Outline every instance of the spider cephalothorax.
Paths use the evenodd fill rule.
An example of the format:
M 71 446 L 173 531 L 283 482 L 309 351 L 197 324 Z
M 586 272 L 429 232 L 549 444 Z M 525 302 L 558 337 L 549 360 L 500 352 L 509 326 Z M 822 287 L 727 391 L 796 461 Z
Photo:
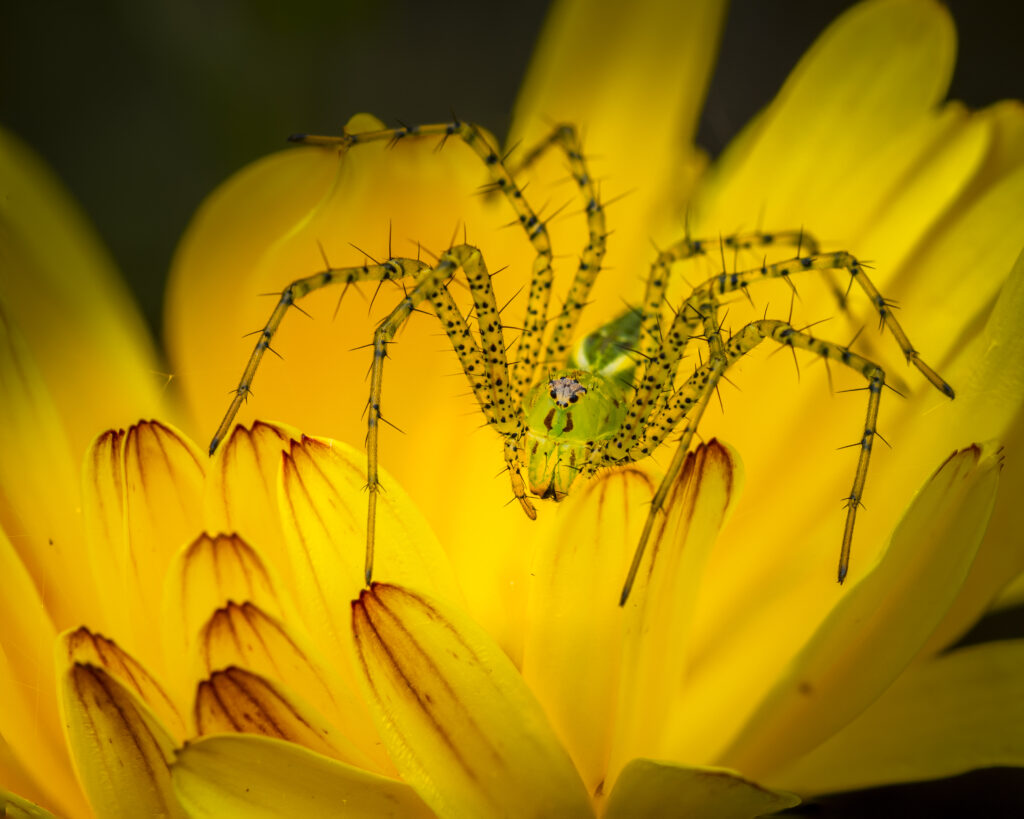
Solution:
M 403 279 L 412 282 L 405 295 L 374 333 L 368 409 L 367 467 L 368 506 L 365 578 L 371 580 L 378 485 L 377 451 L 384 364 L 387 346 L 415 309 L 428 306 L 441 321 L 488 424 L 502 436 L 513 492 L 527 516 L 537 516 L 530 496 L 561 501 L 575 482 L 599 470 L 645 459 L 674 436 L 675 451 L 651 503 L 620 600 L 625 603 L 648 540 L 705 409 L 727 370 L 766 339 L 841 364 L 860 374 L 867 382 L 867 412 L 853 484 L 848 498 L 837 580 L 846 576 L 856 514 L 863 495 L 885 375 L 881 367 L 844 346 L 815 337 L 780 320 L 753 320 L 725 338 L 720 315 L 724 295 L 744 292 L 760 282 L 810 272 L 843 271 L 866 294 L 883 327 L 890 331 L 906 358 L 934 386 L 952 399 L 953 389 L 921 359 L 861 263 L 849 251 L 824 252 L 806 231 L 754 232 L 705 241 L 686 236 L 658 253 L 647 277 L 643 301 L 574 345 L 574 336 L 605 253 L 605 213 L 573 126 L 560 125 L 511 170 L 483 132 L 472 124 L 457 122 L 347 134 L 337 137 L 296 137 L 296 141 L 342 151 L 367 143 L 433 135 L 459 138 L 483 160 L 493 191 L 505 195 L 535 252 L 524 320 L 511 362 L 491 278 L 479 249 L 465 243 L 450 248 L 432 265 L 416 259 L 393 257 L 382 263 L 323 270 L 288 284 L 259 337 L 232 402 L 211 443 L 211 454 L 225 437 L 241 404 L 249 396 L 255 371 L 282 319 L 296 300 L 326 285 Z M 536 215 L 515 178 L 549 148 L 562 150 L 584 203 L 588 237 L 565 302 L 551 316 L 552 250 L 546 223 Z M 668 295 L 673 265 L 702 255 L 711 247 L 736 252 L 791 247 L 794 255 L 769 262 L 766 255 L 748 269 L 725 270 L 695 286 L 687 297 L 671 302 Z M 477 334 L 448 291 L 457 271 L 463 271 L 473 302 Z M 693 372 L 683 376 L 680 363 L 691 342 L 705 347 Z
M 627 408 L 621 390 L 603 376 L 583 370 L 573 369 L 556 373 L 548 381 L 537 384 L 527 395 L 524 402 L 525 424 L 521 447 L 525 452 L 529 490 L 537 497 L 559 501 L 565 498 L 575 477 L 593 472 L 592 458 L 595 448 L 615 434 L 621 426 Z

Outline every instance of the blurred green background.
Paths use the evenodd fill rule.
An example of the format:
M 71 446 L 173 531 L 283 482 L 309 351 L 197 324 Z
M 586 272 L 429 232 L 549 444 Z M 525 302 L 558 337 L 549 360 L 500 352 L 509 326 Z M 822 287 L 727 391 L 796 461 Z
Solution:
M 368 111 L 387 121 L 428 122 L 446 119 L 453 110 L 501 135 L 507 130 L 515 95 L 549 4 L 543 0 L 519 0 L 515 3 L 342 0 L 102 0 L 71 2 L 0 0 L 0 121 L 42 152 L 89 214 L 138 297 L 144 313 L 158 335 L 164 278 L 177 240 L 202 198 L 240 166 L 284 146 L 290 132 L 336 132 L 353 112 Z M 774 93 L 806 47 L 849 2 L 845 0 L 742 1 L 733 2 L 698 141 L 714 154 Z M 1019 46 L 1020 16 L 985 2 L 952 2 L 962 49 L 951 94 L 976 107 L 1006 96 L 1024 96 L 1024 63 Z
M 513 101 L 549 4 L 543 0 L 432 3 L 409 0 L 208 0 L 101 0 L 74 2 L 0 0 L 0 121 L 43 154 L 88 213 L 137 296 L 147 319 L 159 339 L 163 285 L 175 245 L 199 203 L 213 188 L 246 163 L 283 147 L 290 132 L 337 132 L 352 113 L 366 110 L 388 121 L 416 123 L 445 120 L 453 110 L 503 136 L 508 127 Z M 802 53 L 849 0 L 738 0 L 732 4 L 697 141 L 714 154 L 770 99 Z M 1018 771 L 989 770 L 940 782 L 880 789 L 835 797 L 797 809 L 801 815 L 825 817 L 1024 816 L 1024 779 Z M 999 99 L 1024 96 L 1021 4 L 949 1 L 958 26 L 960 51 L 950 96 L 977 108 Z M 975 641 L 1023 634 L 1024 613 L 1018 611 L 987 619 L 969 638 Z

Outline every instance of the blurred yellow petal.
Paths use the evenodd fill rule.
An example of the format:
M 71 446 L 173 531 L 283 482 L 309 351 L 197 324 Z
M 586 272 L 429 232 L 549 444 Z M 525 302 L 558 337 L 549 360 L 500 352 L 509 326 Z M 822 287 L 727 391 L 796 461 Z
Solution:
M 888 139 L 911 127 L 943 97 L 952 72 L 955 53 L 955 32 L 948 10 L 937 2 L 910 0 L 878 0 L 854 6 L 828 27 L 797 65 L 772 104 L 757 120 L 757 134 L 726 152 L 700 194 L 696 221 L 716 233 L 760 224 L 807 228 L 840 244 L 848 241 L 844 228 L 850 203 L 844 192 L 844 180 L 857 177 L 865 161 Z
M 56 819 L 53 814 L 43 808 L 7 791 L 0 789 L 0 811 L 4 817 L 12 819 Z
M 79 507 L 78 464 L 67 444 L 56 406 L 37 366 L 37 358 L 4 309 L 0 308 L 0 435 L 0 522 L 40 592 L 57 626 L 61 627 L 97 609 L 96 599 L 77 521 L 72 511 Z M 66 572 L 80 579 L 79 583 L 70 585 L 62 582 Z M 65 514 L 51 515 L 52 508 L 67 510 Z
M 198 635 L 197 643 L 192 650 L 198 657 L 203 675 L 228 666 L 239 666 L 286 685 L 300 695 L 336 726 L 342 728 L 349 739 L 360 747 L 374 768 L 380 771 L 390 770 L 373 727 L 366 705 L 355 691 L 352 682 L 344 682 L 335 668 L 325 661 L 320 652 L 299 634 L 296 627 L 269 616 L 252 603 L 239 604 L 232 602 L 214 612 Z
M 57 406 L 72 409 L 61 414 L 61 422 L 73 452 L 82 452 L 97 430 L 148 415 L 168 413 L 163 392 L 169 378 L 161 373 L 150 337 L 128 291 L 84 217 L 59 182 L 35 154 L 8 132 L 0 130 L 0 179 L 4 180 L 0 208 L 0 303 L 9 317 L 13 317 L 34 352 L 42 377 Z
M 298 746 L 259 736 L 220 735 L 189 742 L 178 754 L 173 773 L 175 791 L 193 819 L 222 819 L 227 816 L 242 819 L 278 819 L 283 816 L 300 816 L 312 819 L 336 817 L 340 810 L 353 817 L 392 817 L 396 819 L 428 819 L 434 815 L 407 785 L 352 768 Z
M 53 807 L 70 812 L 81 810 L 82 802 L 64 741 L 53 683 L 54 676 L 53 643 L 56 632 L 32 581 L 4 532 L 0 529 L 0 576 L 3 580 L 3 593 L 0 597 L 0 690 L 0 735 L 19 765 L 35 780 L 35 784 Z
M 491 816 L 593 816 L 587 792 L 535 699 L 516 670 L 493 641 L 472 622 L 454 610 L 399 587 L 376 584 L 352 604 L 352 621 L 359 659 L 384 742 L 404 778 L 434 810 L 442 815 Z
M 615 234 L 605 263 L 616 288 L 597 286 L 596 298 L 606 297 L 614 310 L 620 309 L 621 288 L 634 282 L 628 277 L 638 258 L 647 259 L 650 238 L 677 238 L 671 234 L 682 231 L 682 209 L 703 163 L 691 144 L 717 51 L 726 3 L 715 0 L 682 3 L 650 2 L 617 3 L 571 0 L 554 4 L 518 98 L 508 144 L 530 148 L 549 134 L 553 122 L 568 122 L 578 126 L 594 175 L 602 180 L 602 197 L 609 199 L 628 193 L 628 204 L 613 209 Z M 546 188 L 565 175 L 564 158 L 553 151 L 550 161 L 540 167 L 532 184 Z M 571 243 L 556 246 L 574 247 L 581 242 L 571 232 L 563 233 Z
M 734 771 L 718 768 L 694 768 L 646 759 L 635 759 L 624 768 L 612 789 L 604 816 L 608 819 L 654 819 L 669 816 L 698 819 L 746 819 L 775 813 L 797 805 L 801 801 L 794 795 L 771 790 L 746 779 Z
M 69 742 L 80 779 L 92 805 L 97 806 L 105 817 L 124 817 L 130 819 L 141 816 L 186 817 L 171 791 L 170 766 L 174 759 L 175 742 L 146 706 L 103 669 L 89 664 L 75 663 L 58 679 Z
M 283 452 L 287 451 L 290 441 L 301 436 L 297 429 L 257 421 L 249 428 L 238 426 L 216 452 L 208 470 L 210 478 L 207 484 L 206 503 L 208 526 L 212 531 L 233 532 L 253 543 L 258 543 L 261 555 L 290 583 L 291 566 L 287 555 L 277 507 L 277 487 Z
M 980 644 L 951 652 L 905 673 L 864 713 L 814 751 L 771 778 L 782 787 L 821 793 L 951 776 L 971 769 L 992 766 L 1024 766 L 1024 700 L 1021 696 L 1021 681 L 1024 677 L 1024 640 Z
M 994 505 L 1001 458 L 997 452 L 977 446 L 953 454 L 921 490 L 899 526 L 877 566 L 842 597 L 813 637 L 789 665 L 721 758 L 722 762 L 760 778 L 814 747 L 841 728 L 877 698 L 903 670 L 951 605 L 969 570 Z M 799 610 L 802 601 L 795 599 L 794 610 Z
M 199 684 L 195 700 L 194 714 L 197 734 L 202 735 L 232 732 L 264 735 L 301 745 L 316 752 L 365 769 L 375 767 L 374 763 L 354 746 L 347 737 L 293 691 L 279 683 L 243 669 L 232 666 L 216 672 Z
M 16 758 L 7 742 L 0 738 L 0 784 L 0 808 L 4 805 L 3 799 L 13 800 L 8 804 L 22 804 L 18 800 L 40 806 L 51 804 L 51 800 L 33 779 L 31 773 Z M 85 808 L 84 798 L 75 787 L 81 810 Z M 67 782 L 74 782 L 74 776 L 69 767 Z
M 605 776 L 614 721 L 597 715 L 613 713 L 621 669 L 623 617 L 617 602 L 629 562 L 644 521 L 646 506 L 655 488 L 652 479 L 638 468 L 606 472 L 567 497 L 559 511 L 558 527 L 542 538 L 533 567 L 522 662 L 522 675 L 540 701 L 590 791 L 594 792 Z
M 184 722 L 175 704 L 161 686 L 140 663 L 121 649 L 114 641 L 81 627 L 61 635 L 60 661 L 68 666 L 85 665 L 102 670 L 145 704 L 178 741 L 183 740 L 186 734 Z
M 285 456 L 281 487 L 281 506 L 285 532 L 290 546 L 298 600 L 312 633 L 327 637 L 326 644 L 348 645 L 348 636 L 341 633 L 349 617 L 349 604 L 364 586 L 364 562 L 366 538 L 366 457 L 341 442 L 304 438 Z M 382 470 L 381 479 L 384 490 L 379 498 L 376 519 L 374 578 L 405 583 L 447 599 L 459 599 L 448 560 L 430 529 L 399 485 Z

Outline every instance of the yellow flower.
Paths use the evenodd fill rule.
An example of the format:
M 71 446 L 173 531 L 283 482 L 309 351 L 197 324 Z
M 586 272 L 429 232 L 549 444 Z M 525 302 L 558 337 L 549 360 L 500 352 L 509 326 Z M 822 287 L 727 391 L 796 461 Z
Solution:
M 717 3 L 607 11 L 567 2 L 556 10 L 521 98 L 511 140 L 537 141 L 555 118 L 579 124 L 605 199 L 634 191 L 611 208 L 608 264 L 587 314 L 595 325 L 636 299 L 655 242 L 751 229 L 800 229 L 873 261 L 877 286 L 905 306 L 902 320 L 915 344 L 958 390 L 953 403 L 907 374 L 903 401 L 886 394 L 880 426 L 895 450 L 875 454 L 846 585 L 832 581 L 852 463 L 828 450 L 860 428 L 864 404 L 855 396 L 828 397 L 828 372 L 806 368 L 799 385 L 784 355 L 745 362 L 701 429 L 711 440 L 689 457 L 628 607 L 618 608 L 618 590 L 650 498 L 653 465 L 601 474 L 531 524 L 509 499 L 495 436 L 468 433 L 475 405 L 442 376 L 457 367 L 430 320 L 413 321 L 394 344 L 385 375 L 385 412 L 409 434 L 384 438 L 381 463 L 392 467 L 378 519 L 377 585 L 362 591 L 365 462 L 343 442 L 359 440 L 366 341 L 393 294 L 383 289 L 372 306 L 349 292 L 332 324 L 333 293 L 308 298 L 314 322 L 291 316 L 277 343 L 288 360 L 265 365 L 248 412 L 284 419 L 327 440 L 265 422 L 237 428 L 212 460 L 165 422 L 127 423 L 143 414 L 174 419 L 151 355 L 103 261 L 20 147 L 4 142 L 4 280 L 0 361 L 2 459 L 0 783 L 65 815 L 328 815 L 344 809 L 356 815 L 755 815 L 780 809 L 801 796 L 1024 761 L 1019 695 L 1024 645 L 1012 640 L 941 653 L 989 608 L 1020 597 L 1000 590 L 1024 569 L 1020 519 L 1024 278 L 1024 114 L 1014 102 L 973 114 L 941 101 L 952 65 L 955 35 L 947 11 L 928 0 L 894 0 L 856 6 L 819 39 L 778 95 L 709 172 L 689 142 L 722 12 Z M 481 164 L 461 146 L 407 141 L 388 151 L 369 144 L 344 156 L 316 149 L 289 150 L 246 169 L 208 199 L 182 244 L 169 297 L 169 348 L 197 437 L 211 432 L 251 344 L 236 337 L 266 321 L 267 305 L 250 297 L 324 266 L 362 262 L 350 241 L 375 255 L 447 247 L 455 230 L 479 246 L 508 298 L 523 284 L 532 255 L 502 202 L 476 196 Z M 833 316 L 822 336 L 846 342 L 869 314 L 856 292 L 843 312 L 828 289 L 800 279 L 793 306 L 787 289 L 752 292 L 752 314 L 792 315 L 797 326 Z M 530 172 L 530 199 L 562 204 L 557 156 Z M 860 342 L 898 379 L 903 373 L 893 340 L 866 332 Z M 555 252 L 571 254 L 584 243 L 580 218 L 551 224 Z M 730 305 L 730 323 L 742 326 L 742 302 Z

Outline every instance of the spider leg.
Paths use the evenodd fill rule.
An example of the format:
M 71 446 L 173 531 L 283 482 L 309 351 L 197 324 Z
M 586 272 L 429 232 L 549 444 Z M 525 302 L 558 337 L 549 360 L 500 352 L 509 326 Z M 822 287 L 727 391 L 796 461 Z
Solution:
M 629 453 L 631 460 L 639 459 L 647 451 L 653 451 L 677 426 L 685 421 L 683 432 L 670 465 L 654 497 L 620 597 L 620 606 L 627 601 L 656 520 L 671 486 L 682 468 L 688 448 L 712 393 L 728 368 L 769 337 L 780 344 L 812 352 L 827 360 L 832 359 L 861 373 L 868 382 L 868 403 L 857 466 L 851 491 L 847 499 L 847 510 L 837 575 L 838 581 L 842 584 L 847 572 L 857 509 L 861 503 L 876 426 L 881 393 L 885 380 L 884 370 L 875 363 L 837 344 L 819 339 L 793 328 L 787 321 L 761 320 L 749 323 L 724 343 L 722 356 L 713 356 L 673 393 L 666 406 L 645 428 L 640 440 Z
M 660 345 L 659 330 L 659 320 L 669 284 L 672 266 L 680 262 L 718 250 L 743 251 L 780 246 L 796 246 L 798 255 L 803 248 L 810 254 L 818 254 L 819 243 L 813 236 L 803 231 L 788 230 L 772 232 L 757 231 L 726 236 L 719 239 L 694 239 L 688 235 L 660 252 L 652 265 L 646 281 L 643 308 L 644 321 L 641 330 L 639 348 L 647 356 L 656 354 Z
M 510 367 L 513 404 L 518 405 L 530 386 L 540 358 L 540 351 L 546 326 L 553 274 L 551 266 L 552 252 L 546 224 L 533 210 L 510 174 L 497 150 L 477 125 L 458 121 L 448 123 L 400 127 L 360 133 L 344 133 L 340 136 L 298 135 L 292 141 L 346 151 L 359 144 L 382 141 L 393 144 L 407 138 L 440 136 L 445 140 L 455 135 L 480 157 L 487 169 L 493 189 L 502 193 L 515 211 L 518 222 L 526 233 L 535 253 L 525 319 L 514 362 Z
M 278 302 L 262 330 L 236 389 L 235 394 L 209 446 L 209 455 L 213 454 L 228 432 L 241 406 L 251 393 L 251 387 L 258 367 L 273 338 L 290 308 L 297 307 L 296 302 L 310 293 L 333 284 L 343 284 L 347 286 L 357 282 L 370 281 L 384 281 L 416 277 L 430 267 L 421 261 L 403 258 L 394 258 L 384 263 L 341 268 L 329 268 L 321 272 L 295 280 L 282 291 Z
M 376 509 L 380 486 L 378 472 L 378 436 L 383 380 L 383 368 L 388 345 L 416 307 L 424 301 L 428 301 L 444 327 L 485 417 L 505 438 L 505 459 L 509 468 L 514 493 L 527 515 L 535 519 L 536 513 L 528 498 L 520 472 L 521 463 L 517 443 L 522 434 L 523 422 L 521 411 L 511 402 L 508 367 L 499 315 L 491 280 L 480 250 L 468 245 L 459 245 L 443 253 L 436 267 L 424 271 L 408 294 L 379 324 L 374 334 L 370 392 L 367 413 L 367 475 L 368 505 L 365 577 L 367 584 L 371 582 L 373 565 Z M 474 300 L 481 341 L 479 346 L 447 287 L 447 283 L 460 267 L 464 271 Z

